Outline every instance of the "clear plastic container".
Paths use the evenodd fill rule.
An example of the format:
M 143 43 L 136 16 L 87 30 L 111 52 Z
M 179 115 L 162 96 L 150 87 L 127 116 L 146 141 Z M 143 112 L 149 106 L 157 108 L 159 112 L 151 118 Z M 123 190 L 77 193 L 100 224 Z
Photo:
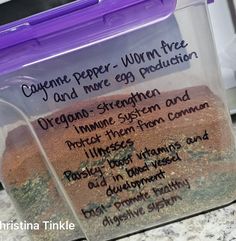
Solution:
M 43 15 L 38 15 L 7 26 L 1 31 L 0 96 L 1 129 L 4 137 L 1 167 L 1 177 L 5 187 L 17 207 L 22 219 L 33 222 L 68 220 L 78 228 L 73 231 L 62 231 L 59 239 L 55 230 L 51 235 L 42 225 L 40 231 L 32 232 L 32 240 L 60 240 L 81 236 L 79 226 L 88 240 L 95 241 L 107 240 L 179 219 L 235 201 L 236 161 L 235 144 L 228 110 L 225 104 L 224 93 L 221 83 L 219 69 L 207 13 L 207 2 L 202 0 L 187 0 L 177 1 L 149 0 L 145 1 L 137 0 L 124 1 L 104 0 L 99 2 L 68 9 L 58 9 Z M 24 211 L 29 205 L 30 215 Z M 41 195 L 43 202 L 38 202 Z M 31 215 L 37 211 L 39 215 Z

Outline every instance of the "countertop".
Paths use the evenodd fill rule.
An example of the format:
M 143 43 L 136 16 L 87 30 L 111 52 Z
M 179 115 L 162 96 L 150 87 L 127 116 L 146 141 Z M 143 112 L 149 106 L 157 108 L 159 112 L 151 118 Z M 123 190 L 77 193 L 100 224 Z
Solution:
M 157 228 L 141 233 L 124 238 L 120 239 L 120 241 L 232 241 L 236 240 L 236 202 L 226 207 L 190 218 L 161 227 Z M 0 220 L 8 222 L 12 220 L 17 220 L 17 215 L 13 205 L 10 200 L 5 191 L 0 191 Z M 0 231 L 0 241 L 29 241 L 29 239 L 24 231 Z M 235 135 L 236 133 L 236 125 L 234 125 Z

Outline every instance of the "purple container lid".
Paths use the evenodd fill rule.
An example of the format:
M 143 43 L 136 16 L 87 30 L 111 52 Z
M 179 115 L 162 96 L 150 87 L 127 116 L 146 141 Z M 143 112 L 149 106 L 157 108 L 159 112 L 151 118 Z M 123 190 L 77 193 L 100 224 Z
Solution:
M 167 16 L 173 12 L 176 4 L 176 0 L 129 0 L 84 0 L 80 1 L 77 1 L 71 4 L 64 5 L 64 6 L 37 14 L 27 18 L 4 25 L 0 29 L 0 50 L 26 41 L 43 37 L 54 33 L 60 31 L 79 25 L 86 23 L 105 16 L 105 15 L 114 13 L 118 11 L 139 5 L 141 6 L 145 2 L 159 5 L 159 12 L 155 14 L 158 18 Z M 140 9 L 140 11 L 145 9 Z
M 51 58 L 93 43 L 101 40 L 110 38 L 152 22 L 157 22 L 166 19 L 175 11 L 177 0 L 81 0 L 47 11 L 1 26 L 0 27 L 0 73 L 3 74 L 43 60 Z M 212 0 L 207 1 L 212 2 Z
M 3 74 L 21 68 L 23 66 L 38 62 L 46 58 L 51 58 L 56 55 L 64 54 L 67 51 L 77 48 L 105 39 L 113 37 L 130 30 L 138 28 L 145 24 L 155 21 L 160 21 L 170 16 L 175 10 L 177 0 L 81 0 L 38 14 L 4 25 L 0 27 L 0 73 Z

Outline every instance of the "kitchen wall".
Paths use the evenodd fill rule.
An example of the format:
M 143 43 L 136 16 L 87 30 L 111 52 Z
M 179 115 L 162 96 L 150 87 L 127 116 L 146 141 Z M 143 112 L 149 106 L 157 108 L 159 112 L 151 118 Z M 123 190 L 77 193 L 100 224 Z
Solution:
M 236 28 L 235 23 L 236 25 L 236 0 L 215 0 L 214 4 L 209 5 L 210 14 L 218 53 L 220 61 L 223 78 L 225 87 L 227 91 L 227 95 L 228 103 L 230 110 L 232 114 L 236 114 L 236 53 L 236 34 L 235 32 Z

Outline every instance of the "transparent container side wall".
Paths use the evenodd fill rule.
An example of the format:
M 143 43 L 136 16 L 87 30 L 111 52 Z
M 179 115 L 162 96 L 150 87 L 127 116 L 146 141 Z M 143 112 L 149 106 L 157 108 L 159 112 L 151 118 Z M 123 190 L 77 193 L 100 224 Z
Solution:
M 215 47 L 215 43 L 213 41 L 212 30 L 210 24 L 208 20 L 208 10 L 204 4 L 197 4 L 197 2 L 194 6 L 190 6 L 176 11 L 175 15 L 179 25 L 181 29 L 182 38 L 187 39 L 191 45 L 192 50 L 196 52 L 200 61 L 199 64 L 191 65 L 191 70 L 187 72 L 186 80 L 191 84 L 197 85 L 197 84 L 201 85 L 205 82 L 212 91 L 221 98 L 224 99 L 224 92 L 222 91 L 223 87 L 221 80 L 220 72 L 218 64 L 218 60 Z
M 3 138 L 7 141 L 1 140 L 1 171 L 0 176 L 6 190 L 14 204 L 20 218 L 19 222 L 21 222 L 24 227 L 29 233 L 31 240 L 38 241 L 50 240 L 51 241 L 65 241 L 77 239 L 84 236 L 82 232 L 76 223 L 75 219 L 67 204 L 59 193 L 56 187 L 54 179 L 50 174 L 44 162 L 42 154 L 25 118 L 19 111 L 8 103 L 4 101 L 0 101 L 1 125 L 1 133 Z M 67 231 L 57 230 L 57 226 L 51 227 L 54 224 L 59 224 L 60 222 L 68 225 L 72 223 L 75 227 Z
M 73 204 L 73 208 L 88 239 L 94 241 L 106 240 L 207 210 L 233 201 L 235 197 L 236 165 L 235 144 L 228 112 L 224 102 L 217 62 L 208 21 L 205 3 L 195 0 L 193 5 L 176 11 L 176 13 L 165 20 L 97 44 L 50 60 L 39 62 L 15 72 L 1 77 L 11 86 L 1 91 L 1 97 L 10 102 L 26 113 L 43 148 L 68 196 Z M 22 160 L 27 164 L 27 156 L 23 153 Z M 14 92 L 14 99 L 9 96 Z

